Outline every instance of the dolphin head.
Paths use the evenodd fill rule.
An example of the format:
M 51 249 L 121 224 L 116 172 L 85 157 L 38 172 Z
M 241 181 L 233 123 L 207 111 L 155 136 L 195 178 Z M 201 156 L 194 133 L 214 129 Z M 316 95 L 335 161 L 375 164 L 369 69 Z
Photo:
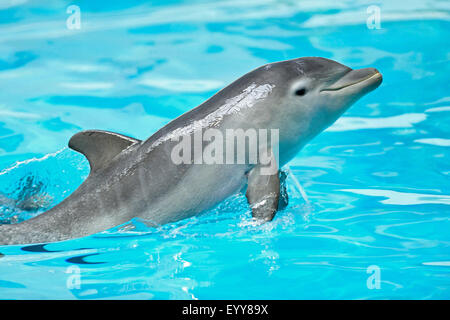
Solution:
M 353 103 L 367 93 L 375 89 L 381 84 L 382 78 L 381 73 L 374 68 L 367 68 L 354 70 L 335 61 L 323 58 L 315 57 L 307 57 L 289 61 L 285 67 L 289 67 L 295 70 L 288 81 L 286 89 L 288 89 L 292 100 L 298 99 L 293 104 L 313 106 L 325 113 L 332 119 L 336 119 Z
M 357 100 L 380 85 L 383 79 L 379 71 L 373 68 L 352 69 L 335 61 L 319 57 L 306 57 L 269 64 L 262 67 L 267 73 L 264 80 L 273 78 L 274 88 L 274 93 L 277 103 L 272 107 L 270 127 L 280 128 L 280 164 L 286 163 L 305 143 L 332 124 Z

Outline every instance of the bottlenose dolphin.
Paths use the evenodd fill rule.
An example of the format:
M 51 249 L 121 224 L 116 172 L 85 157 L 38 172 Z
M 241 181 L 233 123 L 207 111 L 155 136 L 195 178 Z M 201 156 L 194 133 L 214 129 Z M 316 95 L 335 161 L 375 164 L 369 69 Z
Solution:
M 293 158 L 306 143 L 334 122 L 354 102 L 380 85 L 383 77 L 375 68 L 368 68 L 355 70 L 329 59 L 317 57 L 304 57 L 265 65 L 246 74 L 217 93 L 205 102 L 170 122 L 146 140 L 142 141 L 116 133 L 94 130 L 84 131 L 76 134 L 69 140 L 69 147 L 85 155 L 90 163 L 90 173 L 87 179 L 66 199 L 48 211 L 21 223 L 0 226 L 0 244 L 21 244 L 51 242 L 86 236 L 123 224 L 136 217 L 155 226 L 191 217 L 215 206 L 228 197 L 245 189 L 247 198 L 254 218 L 260 221 L 270 221 L 278 210 L 281 187 L 279 172 L 263 171 L 274 161 L 279 169 Z M 264 129 L 277 130 L 277 145 L 271 141 L 265 145 L 267 158 L 272 161 L 251 163 L 246 153 L 244 162 L 231 164 L 186 162 L 180 163 L 173 160 L 174 150 L 183 138 L 191 138 L 208 129 L 214 129 L 225 136 L 228 129 L 239 129 L 245 132 L 250 129 Z M 200 146 L 205 147 L 213 140 L 203 139 Z

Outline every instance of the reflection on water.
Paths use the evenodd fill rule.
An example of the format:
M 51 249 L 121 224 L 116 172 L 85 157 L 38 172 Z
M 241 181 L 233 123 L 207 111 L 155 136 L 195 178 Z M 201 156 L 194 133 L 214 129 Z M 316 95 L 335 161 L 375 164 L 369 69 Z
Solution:
M 381 203 L 395 205 L 407 205 L 430 204 L 439 204 L 450 205 L 450 195 L 423 194 L 406 192 L 399 192 L 390 190 L 372 189 L 342 189 L 341 191 L 351 192 L 354 193 L 369 196 L 388 198 L 380 201 Z

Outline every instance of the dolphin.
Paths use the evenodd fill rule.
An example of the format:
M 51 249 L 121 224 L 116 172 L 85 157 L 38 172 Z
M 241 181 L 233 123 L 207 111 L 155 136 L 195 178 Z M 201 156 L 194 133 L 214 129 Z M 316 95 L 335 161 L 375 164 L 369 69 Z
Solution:
M 85 155 L 90 165 L 90 175 L 70 196 L 49 210 L 35 217 L 17 224 L 0 225 L 0 244 L 21 244 L 54 242 L 91 235 L 126 223 L 136 217 L 154 227 L 200 214 L 215 206 L 228 197 L 244 190 L 254 219 L 260 222 L 272 220 L 280 205 L 280 194 L 283 190 L 279 169 L 291 160 L 307 142 L 333 123 L 357 100 L 380 85 L 383 76 L 374 68 L 352 69 L 335 61 L 319 57 L 303 57 L 264 65 L 246 74 L 215 94 L 205 102 L 170 122 L 144 141 L 112 132 L 93 130 L 79 132 L 70 139 L 68 147 Z M 181 141 L 191 139 L 195 140 L 198 134 L 211 130 L 224 136 L 231 130 L 240 130 L 245 133 L 264 129 L 276 132 L 275 138 L 263 144 L 259 140 L 257 150 L 264 146 L 265 153 L 250 162 L 251 140 L 244 152 L 244 161 L 200 163 L 196 157 L 180 163 L 179 158 L 187 158 L 196 152 L 180 148 Z M 207 148 L 214 139 L 200 139 L 200 147 Z M 277 170 L 269 170 L 275 162 Z M 237 145 L 233 149 L 239 153 Z

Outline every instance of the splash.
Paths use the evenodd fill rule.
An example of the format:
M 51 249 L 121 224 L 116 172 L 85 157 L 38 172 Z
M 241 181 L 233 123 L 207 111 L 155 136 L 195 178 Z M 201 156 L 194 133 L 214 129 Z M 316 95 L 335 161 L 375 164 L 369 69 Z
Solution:
M 49 209 L 61 201 L 78 187 L 89 173 L 87 161 L 81 156 L 66 148 L 64 148 L 56 152 L 48 154 L 40 158 L 33 158 L 17 162 L 10 167 L 5 169 L 0 172 L 0 223 L 17 223 L 33 217 Z

